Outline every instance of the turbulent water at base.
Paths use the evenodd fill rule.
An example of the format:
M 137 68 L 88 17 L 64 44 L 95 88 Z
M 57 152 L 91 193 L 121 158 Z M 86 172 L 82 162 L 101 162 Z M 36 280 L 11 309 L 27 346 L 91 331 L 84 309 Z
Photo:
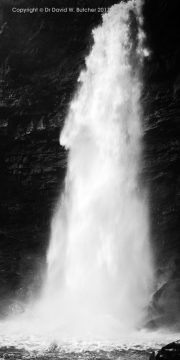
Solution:
M 141 168 L 142 139 L 141 108 L 140 104 L 141 84 L 138 76 L 143 53 L 142 40 L 142 31 L 138 29 L 135 40 L 131 41 L 130 24 L 135 17 L 138 25 L 140 17 L 140 9 L 133 0 L 112 7 L 109 12 L 103 16 L 103 24 L 93 31 L 94 44 L 90 53 L 86 60 L 86 69 L 81 72 L 79 79 L 79 87 L 70 105 L 68 114 L 60 138 L 60 144 L 69 150 L 67 172 L 64 191 L 61 197 L 52 222 L 52 231 L 48 253 L 48 276 L 40 310 L 45 312 L 49 324 L 61 328 L 63 333 L 79 337 L 90 336 L 114 337 L 118 329 L 124 332 L 136 329 L 143 324 L 152 289 L 153 272 L 149 242 L 149 223 L 145 192 L 140 186 L 139 179 Z

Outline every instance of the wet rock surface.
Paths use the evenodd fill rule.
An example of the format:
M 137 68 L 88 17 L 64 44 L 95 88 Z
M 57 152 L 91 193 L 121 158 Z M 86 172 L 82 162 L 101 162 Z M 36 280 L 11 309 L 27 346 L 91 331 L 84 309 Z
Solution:
M 180 342 L 174 342 L 165 346 L 160 350 L 156 353 L 154 351 L 151 355 L 149 360 L 179 360 L 180 358 Z
M 4 317 L 9 309 L 13 309 L 12 300 L 19 298 L 22 302 L 28 297 L 38 293 L 42 279 L 42 274 L 45 270 L 45 257 L 50 231 L 50 221 L 60 192 L 62 188 L 66 169 L 67 153 L 59 146 L 59 133 L 68 109 L 68 104 L 76 88 L 79 72 L 85 65 L 84 59 L 92 44 L 91 29 L 101 21 L 100 14 L 33 14 L 20 15 L 11 13 L 12 5 L 25 7 L 30 5 L 30 1 L 10 0 L 0 2 L 1 13 L 0 21 L 0 203 L 0 315 Z M 178 326 L 180 315 L 180 247 L 179 243 L 180 223 L 180 84 L 180 70 L 179 65 L 180 55 L 178 1 L 158 0 L 146 0 L 144 8 L 145 21 L 144 25 L 147 36 L 147 44 L 151 50 L 151 55 L 146 59 L 143 76 L 144 86 L 142 101 L 144 109 L 144 146 L 143 183 L 150 189 L 149 202 L 151 221 L 151 236 L 154 251 L 156 255 L 155 262 L 156 274 L 158 281 L 149 311 L 151 316 L 148 326 L 152 328 L 163 325 Z M 85 6 L 97 7 L 97 1 L 77 0 L 75 6 Z M 30 6 L 52 6 L 52 1 L 32 0 Z M 98 5 L 106 7 L 115 4 L 114 0 L 98 1 Z M 63 1 L 54 0 L 53 6 L 63 6 Z M 72 1 L 68 0 L 66 6 L 73 6 Z

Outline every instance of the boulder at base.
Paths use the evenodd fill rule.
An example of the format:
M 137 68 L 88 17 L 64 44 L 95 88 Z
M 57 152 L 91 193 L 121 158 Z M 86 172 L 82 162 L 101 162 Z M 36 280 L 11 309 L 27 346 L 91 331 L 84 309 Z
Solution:
M 178 342 L 173 342 L 167 345 L 160 350 L 155 354 L 156 353 L 151 354 L 150 359 L 151 360 L 180 360 L 180 341 L 176 341 Z

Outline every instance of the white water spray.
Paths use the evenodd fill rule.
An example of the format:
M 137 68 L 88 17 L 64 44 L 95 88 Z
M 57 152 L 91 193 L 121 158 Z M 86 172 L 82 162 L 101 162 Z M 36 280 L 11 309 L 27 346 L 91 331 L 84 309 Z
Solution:
M 142 136 L 140 98 L 141 84 L 138 78 L 139 69 L 131 64 L 130 57 L 133 47 L 129 34 L 130 12 L 137 16 L 138 12 L 134 0 L 111 7 L 110 12 L 103 16 L 103 24 L 93 31 L 94 45 L 86 61 L 86 70 L 82 71 L 79 78 L 80 86 L 71 104 L 59 142 L 69 150 L 67 172 L 64 191 L 52 222 L 52 231 L 48 255 L 48 277 L 45 289 L 44 299 L 41 303 L 41 311 L 46 313 L 46 320 L 67 334 L 83 337 L 87 334 L 111 336 L 118 326 L 122 331 L 135 329 L 142 323 L 150 297 L 153 275 L 149 242 L 148 214 L 144 192 L 140 187 L 138 180 L 141 168 Z M 139 65 L 142 51 L 141 44 L 142 33 L 139 29 L 139 44 L 136 49 L 136 58 L 139 52 Z

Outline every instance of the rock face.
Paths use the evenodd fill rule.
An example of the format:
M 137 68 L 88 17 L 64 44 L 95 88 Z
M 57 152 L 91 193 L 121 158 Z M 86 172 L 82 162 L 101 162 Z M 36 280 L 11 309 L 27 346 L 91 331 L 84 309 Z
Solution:
M 145 179 L 149 185 L 150 193 L 151 235 L 152 243 L 155 256 L 155 265 L 157 282 L 150 310 L 153 315 L 152 320 L 149 324 L 152 328 L 159 326 L 166 326 L 179 328 L 180 312 L 180 303 L 179 299 L 180 289 L 180 248 L 179 244 L 180 222 L 180 140 L 180 111 L 179 102 L 180 98 L 179 83 L 179 78 L 180 70 L 179 66 L 180 52 L 180 26 L 177 14 L 179 10 L 178 1 L 171 2 L 164 0 L 159 0 L 155 2 L 148 0 L 145 3 L 144 15 L 145 13 L 145 29 L 147 36 L 147 44 L 151 50 L 151 54 L 145 64 L 144 84 L 146 84 L 144 96 L 145 122 Z
M 37 293 L 41 283 L 46 261 L 45 257 L 50 230 L 50 221 L 64 180 L 67 154 L 59 145 L 59 133 L 68 109 L 68 104 L 75 90 L 80 69 L 85 66 L 84 59 L 92 44 L 91 29 L 101 21 L 100 13 L 66 14 L 33 14 L 20 15 L 11 12 L 12 6 L 52 6 L 52 0 L 2 0 L 0 5 L 0 154 L 0 313 L 3 317 L 11 306 L 12 300 L 19 298 L 23 301 L 28 297 Z M 180 110 L 179 102 L 180 98 L 180 38 L 178 0 L 146 0 L 144 8 L 144 26 L 147 37 L 147 44 L 151 50 L 151 56 L 146 59 L 143 76 L 144 88 L 142 99 L 144 110 L 144 156 L 143 181 L 150 190 L 149 203 L 151 219 L 151 235 L 155 258 L 157 281 L 149 310 L 150 320 L 147 325 L 152 328 L 160 326 L 178 326 L 180 318 L 180 248 L 179 240 L 180 224 Z M 107 7 L 117 2 L 113 0 L 66 0 L 66 6 L 74 6 Z M 62 0 L 53 0 L 53 6 L 64 6 Z
M 153 353 L 150 357 L 150 360 L 179 360 L 180 358 L 180 343 L 178 342 L 174 342 L 172 343 L 171 343 L 162 348 L 161 350 L 156 353 L 158 354 Z

